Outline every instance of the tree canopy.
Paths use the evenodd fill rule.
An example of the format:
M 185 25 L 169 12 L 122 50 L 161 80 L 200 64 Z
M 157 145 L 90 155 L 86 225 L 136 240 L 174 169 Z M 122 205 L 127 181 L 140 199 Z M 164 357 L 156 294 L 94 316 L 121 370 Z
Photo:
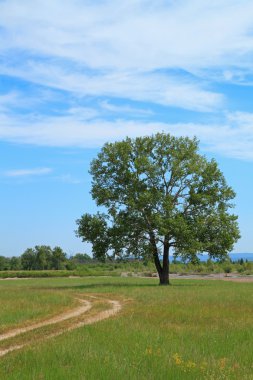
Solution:
M 66 255 L 60 247 L 56 247 L 52 249 L 50 246 L 41 245 L 41 246 L 37 245 L 33 248 L 28 248 L 21 256 L 21 265 L 23 269 L 28 270 L 39 270 L 56 269 L 56 270 L 64 268 L 64 263 L 66 260 Z
M 77 222 L 77 235 L 85 241 L 92 243 L 94 256 L 102 260 L 109 256 L 117 257 L 132 256 L 150 258 L 154 260 L 160 279 L 160 284 L 169 284 L 169 254 L 173 253 L 175 257 L 181 256 L 185 259 L 196 260 L 198 254 L 205 252 L 209 254 L 211 258 L 224 258 L 231 249 L 240 236 L 236 216 L 229 211 L 234 205 L 230 202 L 235 196 L 234 191 L 227 184 L 224 177 L 215 160 L 209 160 L 198 152 L 198 140 L 185 137 L 176 137 L 163 133 L 159 133 L 155 135 L 133 139 L 129 138 L 119 142 L 105 144 L 97 157 L 91 162 L 92 188 L 91 193 L 98 206 L 102 206 L 105 212 L 92 215 L 85 213 Z

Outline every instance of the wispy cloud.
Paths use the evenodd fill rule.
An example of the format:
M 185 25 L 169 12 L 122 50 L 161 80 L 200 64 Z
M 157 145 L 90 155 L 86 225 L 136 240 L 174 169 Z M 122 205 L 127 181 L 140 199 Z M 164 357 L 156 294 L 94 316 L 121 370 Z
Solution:
M 0 138 L 10 141 L 41 146 L 64 147 L 99 147 L 107 141 L 112 141 L 119 140 L 127 136 L 134 137 L 144 135 L 149 135 L 154 133 L 163 131 L 178 136 L 183 135 L 192 136 L 197 136 L 201 141 L 203 149 L 223 154 L 227 156 L 243 159 L 253 160 L 253 114 L 247 113 L 229 113 L 220 122 L 212 123 L 196 123 L 192 122 L 184 123 L 176 123 L 154 122 L 135 120 L 128 120 L 120 119 L 111 121 L 107 121 L 100 119 L 95 119 L 84 121 L 77 120 L 74 116 L 50 117 L 27 121 L 23 121 L 5 118 L 5 125 L 0 117 Z M 46 171 L 51 170 L 46 168 Z
M 252 64 L 253 54 L 253 4 L 251 0 L 213 0 L 210 4 L 201 0 L 170 1 L 132 0 L 117 2 L 109 0 L 86 2 L 79 0 L 71 1 L 25 0 L 0 1 L 0 74 L 10 77 L 20 81 L 19 92 L 12 90 L 7 94 L 0 95 L 0 139 L 28 144 L 55 146 L 99 146 L 106 141 L 163 131 L 179 135 L 198 135 L 205 148 L 231 156 L 240 158 L 253 159 L 252 125 L 251 114 L 232 112 L 228 98 L 219 85 L 224 82 L 245 84 L 253 74 Z M 168 117 L 171 107 L 194 112 L 188 122 L 181 122 L 179 111 L 177 122 Z M 154 123 L 156 107 L 164 108 L 165 117 Z M 208 113 L 208 120 L 199 122 L 196 115 Z
M 200 0 L 171 2 L 139 0 L 116 2 L 109 1 L 86 3 L 79 0 L 73 2 L 41 0 L 36 0 L 36 6 L 29 0 L 22 1 L 22 8 L 18 0 L 10 0 L 6 2 L 0 2 L 0 24 L 2 28 L 0 35 L 0 52 L 3 59 L 0 68 L 0 73 L 21 78 L 41 85 L 77 93 L 83 96 L 106 96 L 127 98 L 133 100 L 150 102 L 204 112 L 214 110 L 224 105 L 224 96 L 209 86 L 209 79 L 213 76 L 223 76 L 228 81 L 236 77 L 236 73 L 252 70 L 253 43 L 251 34 L 253 3 L 248 0 L 238 1 L 214 0 L 211 6 Z M 168 70 L 177 68 L 192 73 L 193 77 L 183 78 Z
M 112 113 L 128 115 L 130 114 L 131 115 L 143 117 L 151 116 L 155 113 L 149 109 L 145 109 L 134 107 L 127 105 L 117 105 L 110 102 L 106 100 L 104 100 L 100 102 L 100 107 L 104 110 L 108 111 Z
M 114 71 L 98 72 L 94 75 L 90 75 L 84 70 L 75 70 L 71 71 L 62 64 L 57 65 L 54 63 L 39 63 L 35 61 L 30 61 L 28 65 L 16 67 L 6 66 L 0 64 L 0 71 L 4 74 L 19 77 L 30 81 L 37 84 L 42 85 L 61 90 L 68 91 L 80 96 L 102 96 L 129 99 L 136 101 L 142 101 L 169 106 L 204 112 L 209 112 L 221 108 L 224 104 L 224 96 L 220 93 L 209 90 L 208 86 L 186 78 L 178 78 L 170 74 L 154 72 Z
M 4 175 L 8 177 L 16 177 L 39 176 L 51 173 L 53 169 L 49 168 L 35 168 L 33 169 L 26 169 L 10 170 L 5 172 Z
M 7 111 L 10 108 L 14 106 L 16 107 L 19 103 L 20 105 L 21 98 L 17 92 L 12 92 L 14 91 L 3 94 L 0 94 L 0 111 L 3 112 Z
M 56 180 L 67 184 L 71 184 L 76 185 L 80 184 L 84 182 L 82 178 L 82 180 L 74 177 L 72 175 L 68 174 L 63 174 L 65 175 L 62 175 L 55 177 Z
M 253 43 L 251 36 L 253 4 L 251 0 L 243 0 L 239 2 L 234 0 L 213 0 L 211 4 L 199 0 L 173 1 L 168 2 L 160 1 L 135 0 L 86 2 L 79 0 L 70 2 L 58 0 L 53 1 L 45 0 L 23 0 L 21 8 L 19 0 L 8 0 L 0 3 L 0 20 L 4 33 L 1 43 L 1 51 L 17 48 L 27 51 L 32 51 L 47 56 L 60 57 L 83 63 L 89 67 L 97 68 L 138 69 L 152 70 L 158 67 L 205 67 L 236 63 L 240 66 L 240 57 L 252 53 Z

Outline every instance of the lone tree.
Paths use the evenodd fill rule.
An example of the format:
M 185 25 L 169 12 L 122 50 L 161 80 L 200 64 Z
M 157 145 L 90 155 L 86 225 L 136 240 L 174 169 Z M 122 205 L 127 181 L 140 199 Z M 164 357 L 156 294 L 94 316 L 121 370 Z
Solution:
M 99 213 L 95 215 L 85 214 L 77 221 L 78 228 L 76 233 L 84 241 L 93 243 L 93 255 L 97 258 L 103 260 L 107 257 L 114 257 L 133 256 L 153 259 L 158 273 L 161 285 L 169 285 L 169 253 L 173 252 L 174 256 L 195 261 L 199 253 L 208 253 L 211 258 L 225 259 L 240 236 L 236 216 L 230 213 L 229 209 L 234 206 L 229 202 L 235 197 L 234 191 L 227 185 L 223 175 L 214 160 L 209 161 L 198 153 L 198 140 L 185 137 L 176 138 L 168 134 L 160 133 L 152 136 L 133 139 L 127 138 L 121 142 L 109 143 L 105 144 L 98 156 L 92 161 L 90 172 L 92 176 L 92 196 L 98 206 L 102 206 L 107 209 L 107 213 Z

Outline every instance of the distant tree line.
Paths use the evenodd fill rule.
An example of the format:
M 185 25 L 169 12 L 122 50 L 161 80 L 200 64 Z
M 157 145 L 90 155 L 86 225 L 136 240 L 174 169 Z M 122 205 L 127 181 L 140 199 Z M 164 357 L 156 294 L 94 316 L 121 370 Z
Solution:
M 85 268 L 85 264 L 90 264 L 97 268 L 102 266 L 108 269 L 108 265 L 113 267 L 115 270 L 115 265 L 128 266 L 135 270 L 135 265 L 139 265 L 143 266 L 152 265 L 144 260 L 131 258 L 122 260 L 118 259 L 109 259 L 103 264 L 96 259 L 91 257 L 85 253 L 77 253 L 69 257 L 67 255 L 60 247 L 51 248 L 50 246 L 42 245 L 37 245 L 33 248 L 28 248 L 20 257 L 10 257 L 0 256 L 0 271 L 38 270 L 71 270 L 78 269 L 82 270 Z M 253 262 L 250 262 L 246 259 L 242 258 L 236 261 L 232 261 L 231 259 L 214 261 L 209 258 L 207 261 L 195 260 L 179 260 L 175 258 L 172 260 L 171 273 L 192 272 L 202 273 L 223 272 L 227 273 L 234 272 L 251 274 L 253 270 Z
M 0 256 L 0 271 L 9 270 L 56 270 L 65 269 L 70 270 L 75 269 L 78 265 L 87 263 L 92 261 L 92 258 L 86 254 L 78 253 L 68 258 L 66 253 L 61 248 L 57 246 L 53 248 L 49 246 L 43 245 L 37 245 L 33 248 L 27 248 L 22 255 L 18 257 L 10 257 Z

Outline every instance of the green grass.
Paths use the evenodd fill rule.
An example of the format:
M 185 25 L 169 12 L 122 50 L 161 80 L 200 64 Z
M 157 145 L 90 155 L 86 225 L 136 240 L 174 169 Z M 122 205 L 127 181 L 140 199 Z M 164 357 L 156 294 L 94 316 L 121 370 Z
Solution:
M 0 284 L 1 288 L 0 295 L 0 333 L 14 327 L 23 326 L 37 320 L 42 320 L 56 314 L 68 308 L 75 303 L 73 299 L 69 294 L 53 290 L 39 289 L 33 289 L 29 287 L 20 287 L 18 282 L 10 286 L 6 286 L 6 284 Z
M 122 278 L 100 278 L 71 279 L 61 278 L 6 281 L 0 282 L 1 290 L 5 293 L 5 297 L 0 296 L 1 306 L 9 299 L 9 310 L 15 312 L 15 291 L 27 304 L 23 311 L 23 323 L 31 318 L 34 313 L 42 317 L 64 307 L 74 293 L 100 293 L 123 301 L 123 308 L 120 314 L 110 319 L 69 332 L 38 344 L 34 343 L 22 350 L 11 353 L 0 359 L 0 379 L 11 379 L 79 380 L 158 379 L 187 379 L 197 380 L 208 379 L 253 379 L 253 283 L 236 283 L 219 281 L 195 280 L 174 280 L 169 287 L 157 286 L 157 279 Z M 0 311 L 0 325 L 6 323 L 6 315 Z M 20 317 L 13 319 L 13 324 L 20 323 Z

